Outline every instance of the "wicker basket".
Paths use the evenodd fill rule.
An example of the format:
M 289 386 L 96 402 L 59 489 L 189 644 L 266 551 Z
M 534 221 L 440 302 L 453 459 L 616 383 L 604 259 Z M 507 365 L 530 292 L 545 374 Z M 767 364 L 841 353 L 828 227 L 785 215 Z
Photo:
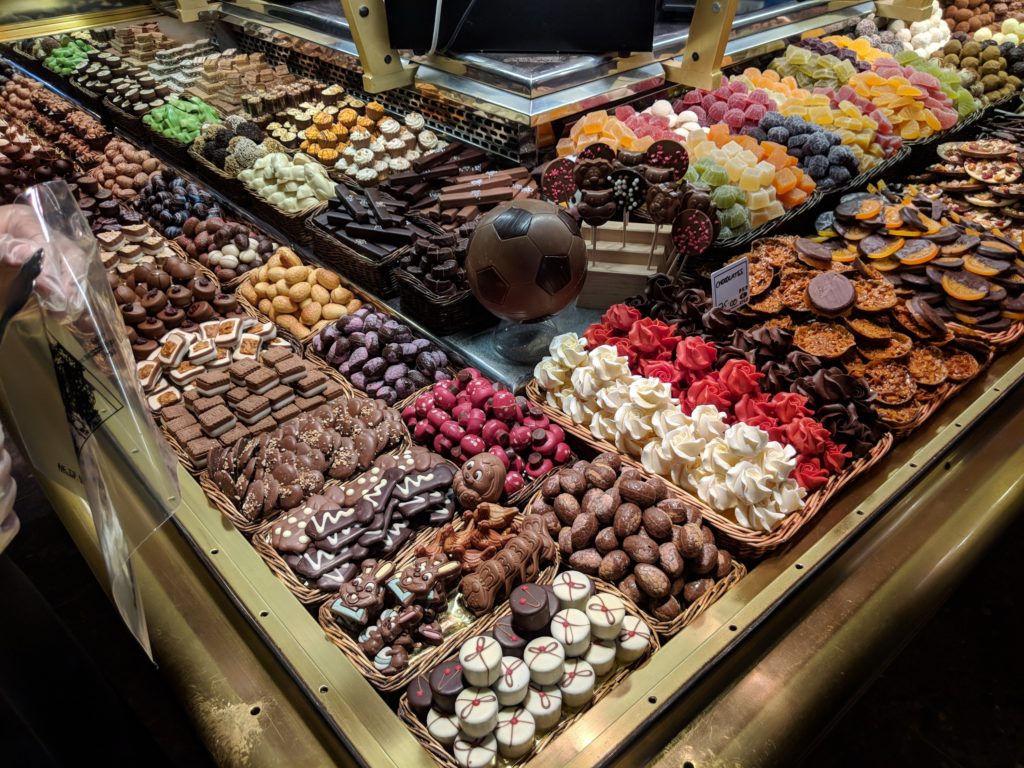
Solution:
M 720 544 L 733 553 L 747 559 L 757 559 L 768 554 L 794 538 L 806 523 L 812 519 L 844 486 L 876 464 L 893 446 L 893 435 L 887 432 L 877 444 L 864 456 L 851 463 L 842 473 L 832 476 L 824 486 L 808 496 L 802 509 L 787 516 L 779 526 L 768 532 L 750 530 L 729 519 L 669 480 L 665 480 L 667 486 L 687 502 L 701 511 L 704 519 L 715 532 Z M 623 462 L 646 473 L 641 463 L 634 458 L 624 455 L 612 444 L 594 438 L 589 429 L 573 423 L 566 415 L 546 404 L 536 379 L 527 384 L 526 393 L 529 398 L 543 407 L 549 418 L 598 453 L 607 451 L 622 454 Z
M 642 657 L 629 665 L 616 668 L 602 681 L 596 684 L 594 696 L 590 704 L 575 711 L 565 710 L 568 714 L 554 728 L 537 738 L 531 751 L 515 761 L 500 761 L 506 767 L 523 765 L 543 750 L 546 745 L 571 727 L 582 714 L 606 697 L 636 669 L 644 665 L 651 656 L 661 648 L 656 632 L 652 632 L 649 651 Z M 432 737 L 425 726 L 416 716 L 409 707 L 407 696 L 404 692 L 399 702 L 398 715 L 423 747 L 427 750 L 437 763 L 445 768 L 459 768 L 458 764 L 450 753 Z M 637 615 L 641 615 L 631 601 L 625 598 L 627 612 Z
M 118 132 L 126 133 L 133 140 L 137 142 L 148 141 L 148 132 L 142 124 L 141 118 L 130 114 L 114 104 L 108 99 L 104 98 L 102 102 L 104 108 L 110 116 L 113 123 L 116 127 Z
M 506 601 L 484 616 L 470 619 L 446 638 L 440 645 L 426 649 L 412 657 L 408 666 L 397 675 L 387 676 L 380 673 L 354 639 L 334 618 L 329 600 L 321 604 L 318 619 L 329 640 L 339 647 L 362 674 L 376 689 L 383 691 L 395 691 L 403 688 L 417 675 L 456 652 L 463 642 L 474 635 L 491 630 L 501 617 L 510 612 Z M 545 585 L 552 583 L 559 568 L 559 554 L 556 547 L 555 560 L 537 574 L 534 583 Z M 410 563 L 416 556 L 416 546 L 405 546 L 401 557 L 394 559 L 396 572 Z M 437 534 L 437 529 L 427 529 L 428 536 L 418 535 L 415 539 L 417 546 Z M 464 614 L 469 614 L 459 602 L 460 609 Z M 461 527 L 457 522 L 456 529 Z
M 400 260 L 409 250 L 409 246 L 400 247 L 379 261 L 357 252 L 342 243 L 309 218 L 305 224 L 311 233 L 313 248 L 318 257 L 329 266 L 351 279 L 379 298 L 384 299 L 390 298 L 398 294 L 398 285 L 393 272 Z
M 431 292 L 416 278 L 401 268 L 395 268 L 394 274 L 398 287 L 401 310 L 424 327 L 436 333 L 451 334 L 459 331 L 477 329 L 496 321 L 494 317 L 483 308 L 468 289 L 458 292 L 454 296 L 442 297 Z
M 193 145 L 189 145 L 187 152 L 188 156 L 195 164 L 194 171 L 201 180 L 238 205 L 244 205 L 247 198 L 247 193 L 243 184 L 237 177 L 229 174 L 211 163 L 204 157 L 195 151 Z
M 1024 334 L 1024 322 L 1018 321 L 1011 324 L 1009 328 L 996 333 L 981 331 L 959 323 L 949 323 L 948 325 L 956 335 L 967 338 L 980 340 L 997 349 L 1004 350 L 1018 341 Z
M 167 157 L 174 163 L 187 168 L 189 164 L 188 157 L 189 144 L 181 143 L 167 137 L 151 129 L 143 122 L 142 127 L 145 132 L 145 136 L 155 149 Z
M 317 215 L 326 208 L 326 203 L 320 203 L 303 211 L 292 213 L 286 212 L 258 195 L 248 185 L 242 184 L 247 196 L 246 206 L 257 220 L 266 221 L 278 231 L 289 239 L 302 245 L 309 245 L 312 240 L 312 233 L 305 225 L 305 220 Z

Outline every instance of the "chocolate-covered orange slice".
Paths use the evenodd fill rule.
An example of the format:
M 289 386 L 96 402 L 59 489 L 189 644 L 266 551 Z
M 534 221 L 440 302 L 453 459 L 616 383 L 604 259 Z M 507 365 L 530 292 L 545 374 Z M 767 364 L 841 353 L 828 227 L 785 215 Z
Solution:
M 924 239 L 916 238 L 907 241 L 894 255 L 901 263 L 910 266 L 920 265 L 932 260 L 939 254 L 939 247 L 934 243 Z
M 985 298 L 988 292 L 988 283 L 983 277 L 964 271 L 949 271 L 942 276 L 941 283 L 943 290 L 949 295 L 956 299 L 963 301 L 977 301 Z
M 998 275 L 1008 270 L 1011 265 L 1008 261 L 999 260 L 976 254 L 969 254 L 964 257 L 964 269 L 976 275 L 986 277 L 990 277 Z
M 865 256 L 871 259 L 883 259 L 896 253 L 906 243 L 903 238 L 873 234 L 859 241 L 859 250 Z
M 961 256 L 977 247 L 981 242 L 978 236 L 969 234 L 965 234 L 958 237 L 954 242 L 942 246 L 940 250 L 943 255 L 950 256 Z

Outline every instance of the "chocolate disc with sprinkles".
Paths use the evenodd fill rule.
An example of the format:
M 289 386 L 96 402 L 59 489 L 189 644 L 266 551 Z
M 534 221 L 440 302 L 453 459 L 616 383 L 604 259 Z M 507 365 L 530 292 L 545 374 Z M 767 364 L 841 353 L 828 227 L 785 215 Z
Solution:
M 611 183 L 614 198 L 623 213 L 632 212 L 645 203 L 648 182 L 638 172 L 628 169 L 619 169 L 610 174 L 609 179 Z
M 606 143 L 598 141 L 588 145 L 581 150 L 578 154 L 578 159 L 582 160 L 589 159 L 604 159 L 610 161 L 615 159 L 615 151 Z
M 653 143 L 646 152 L 646 161 L 649 166 L 671 169 L 673 173 L 673 181 L 677 181 L 683 177 L 689 166 L 689 156 L 683 145 L 676 141 L 669 139 L 663 139 Z
M 702 254 L 712 245 L 714 238 L 714 229 L 710 218 L 705 213 L 692 209 L 687 209 L 680 212 L 673 223 L 671 236 L 676 248 L 684 256 L 696 256 Z
M 574 179 L 574 163 L 566 158 L 558 158 L 550 162 L 542 173 L 541 186 L 544 196 L 550 200 L 559 203 L 568 203 L 576 193 L 577 189 Z

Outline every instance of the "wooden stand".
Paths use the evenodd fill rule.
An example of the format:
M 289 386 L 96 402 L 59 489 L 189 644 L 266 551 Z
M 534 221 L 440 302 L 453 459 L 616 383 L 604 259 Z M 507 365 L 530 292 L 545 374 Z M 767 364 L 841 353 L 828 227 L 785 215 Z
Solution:
M 931 0 L 879 0 L 875 5 L 877 15 L 882 18 L 895 19 L 900 19 L 908 23 L 930 19 L 933 10 Z
M 666 268 L 671 250 L 670 227 L 661 226 L 655 245 L 653 258 L 651 254 L 651 242 L 654 237 L 654 225 L 646 223 L 630 223 L 626 228 L 626 242 L 623 246 L 623 231 L 621 222 L 611 222 L 597 228 L 597 244 L 596 251 L 591 245 L 594 230 L 586 224 L 581 226 L 581 233 L 588 246 L 588 270 L 586 282 L 576 304 L 584 308 L 603 309 L 628 297 L 642 292 L 650 276 Z

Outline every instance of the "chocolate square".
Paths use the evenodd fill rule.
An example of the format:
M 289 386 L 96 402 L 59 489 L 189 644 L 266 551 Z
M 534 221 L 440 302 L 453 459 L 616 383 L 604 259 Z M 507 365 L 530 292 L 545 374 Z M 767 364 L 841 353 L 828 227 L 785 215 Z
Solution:
M 162 410 L 161 415 L 167 423 L 186 415 L 191 416 L 190 410 L 184 404 L 178 404 L 180 405 L 171 406 Z M 188 402 L 188 392 L 185 396 L 185 401 Z M 193 417 L 193 423 L 195 421 Z
M 274 369 L 281 379 L 292 377 L 305 371 L 305 369 L 300 358 L 296 355 L 292 354 L 280 360 L 274 364 Z
M 207 410 L 200 414 L 199 421 L 204 431 L 208 435 L 227 424 L 235 422 L 235 417 L 225 405 L 221 404 Z
M 320 395 L 327 401 L 330 401 L 346 394 L 346 391 L 343 385 L 338 382 L 333 380 L 329 380 L 327 387 Z
M 226 406 L 223 396 L 217 395 L 209 397 L 201 397 L 195 400 L 193 404 L 193 409 L 196 414 L 199 415 L 219 406 Z
M 202 374 L 195 380 L 196 388 L 200 390 L 210 391 L 230 385 L 230 379 L 227 371 L 218 370 L 213 371 L 207 371 Z
M 259 392 L 263 390 L 262 394 L 266 394 L 268 385 L 277 386 L 280 380 L 278 375 L 274 370 L 264 367 L 260 367 L 245 377 L 245 384 L 248 389 L 253 392 Z
M 294 397 L 294 391 L 289 385 L 280 384 L 265 393 L 265 397 L 269 400 L 271 407 L 276 409 L 282 407 L 281 403 L 286 403 L 291 401 Z
M 272 416 L 278 423 L 282 423 L 301 414 L 301 412 L 297 406 L 293 403 L 273 411 Z
M 205 398 L 205 396 L 193 388 L 184 392 L 183 397 L 184 405 L 194 412 L 198 412 L 195 406 L 196 402 Z
M 322 394 L 307 398 L 305 397 L 297 397 L 294 404 L 303 412 L 312 410 L 326 403 L 326 401 Z
M 178 430 L 173 433 L 175 438 L 179 443 L 184 445 L 193 440 L 203 437 L 202 429 L 197 422 Z
M 185 450 L 190 459 L 198 466 L 205 466 L 207 460 L 207 456 L 210 450 L 219 446 L 219 441 L 205 437 L 201 437 L 190 441 L 185 445 Z
M 255 360 L 249 359 L 241 359 L 232 363 L 228 370 L 232 383 L 240 386 L 244 384 L 245 377 L 261 366 Z
M 254 424 L 249 426 L 250 434 L 256 435 L 278 428 L 278 423 L 272 415 L 264 418 Z
M 250 395 L 236 405 L 235 410 L 236 415 L 241 418 L 246 419 L 268 408 L 271 403 L 267 396 L 254 395 Z
M 227 446 L 233 445 L 240 440 L 247 438 L 250 434 L 249 429 L 245 426 L 241 424 L 237 424 L 232 428 L 218 437 L 218 439 L 222 445 Z
M 224 397 L 229 406 L 235 407 L 242 401 L 251 396 L 251 392 L 243 386 L 236 386 L 224 393 Z
M 321 371 L 315 370 L 307 372 L 305 376 L 293 385 L 298 395 L 303 395 L 316 389 L 327 383 L 327 376 Z
M 278 362 L 290 356 L 294 355 L 290 345 L 286 347 L 280 346 L 269 347 L 261 354 L 261 362 L 265 365 L 273 366 Z
M 173 433 L 197 423 L 196 418 L 190 413 L 185 413 L 187 414 L 178 417 L 178 418 L 166 421 L 166 428 Z

